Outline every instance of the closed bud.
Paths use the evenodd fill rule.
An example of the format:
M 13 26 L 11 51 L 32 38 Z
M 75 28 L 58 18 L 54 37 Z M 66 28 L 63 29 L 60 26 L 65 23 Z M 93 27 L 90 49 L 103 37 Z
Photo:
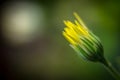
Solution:
M 103 51 L 103 47 L 99 38 L 88 29 L 85 25 L 81 19 L 77 14 L 78 13 L 74 13 L 74 15 L 76 18 L 76 19 L 73 24 L 71 21 L 68 21 L 70 20 L 64 21 L 64 24 L 68 27 L 64 28 L 63 34 L 66 39 L 70 44 L 70 45 L 79 55 L 86 60 L 96 62 L 102 62 L 104 59 Z

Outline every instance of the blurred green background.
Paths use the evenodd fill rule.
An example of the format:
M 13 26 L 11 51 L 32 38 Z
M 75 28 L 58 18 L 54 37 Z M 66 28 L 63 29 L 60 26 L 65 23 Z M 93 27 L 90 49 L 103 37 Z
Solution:
M 119 49 L 120 45 L 120 21 L 120 1 L 118 0 L 40 0 L 38 1 L 34 1 L 42 7 L 42 9 L 44 16 L 44 26 L 41 27 L 43 27 L 42 34 L 37 38 L 31 42 L 30 43 L 15 45 L 9 45 L 9 42 L 6 44 L 10 47 L 7 48 L 9 53 L 7 57 L 8 62 L 10 65 L 11 72 L 18 78 L 23 80 L 23 78 L 31 80 L 36 80 L 35 78 L 39 79 L 56 80 L 72 80 L 70 79 L 77 80 L 114 80 L 113 78 L 108 72 L 101 64 L 97 63 L 88 62 L 81 59 L 81 57 L 77 55 L 75 51 L 70 47 L 69 48 L 69 43 L 66 41 L 62 35 L 63 28 L 66 26 L 63 24 L 63 20 L 69 20 L 74 21 L 74 19 L 73 12 L 77 12 L 81 17 L 89 29 L 93 31 L 101 40 L 104 47 L 104 54 L 105 56 L 116 68 L 120 73 L 120 53 Z

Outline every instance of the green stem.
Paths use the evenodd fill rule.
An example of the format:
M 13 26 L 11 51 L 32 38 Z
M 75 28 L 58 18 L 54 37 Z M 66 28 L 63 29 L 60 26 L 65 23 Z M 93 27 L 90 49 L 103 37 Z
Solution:
M 120 75 L 116 70 L 111 64 L 112 63 L 108 62 L 105 58 L 102 62 L 103 65 L 104 63 L 105 68 L 111 73 L 114 78 L 116 78 L 116 80 L 120 80 Z

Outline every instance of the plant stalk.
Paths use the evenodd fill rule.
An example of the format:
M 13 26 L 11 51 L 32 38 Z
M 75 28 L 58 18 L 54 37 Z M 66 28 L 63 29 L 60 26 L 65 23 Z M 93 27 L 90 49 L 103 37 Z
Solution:
M 114 68 L 110 62 L 109 62 L 104 58 L 105 59 L 100 62 L 105 66 L 105 67 L 111 74 L 116 80 L 120 80 L 120 73 Z

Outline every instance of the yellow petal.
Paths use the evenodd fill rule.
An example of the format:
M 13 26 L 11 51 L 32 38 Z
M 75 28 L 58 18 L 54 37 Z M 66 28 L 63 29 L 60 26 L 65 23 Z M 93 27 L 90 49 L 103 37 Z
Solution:
M 88 33 L 88 29 L 87 31 L 86 28 L 83 27 L 78 23 L 79 22 L 75 20 L 76 26 L 77 24 L 77 29 L 82 33 L 85 35 L 89 34 Z
M 64 21 L 64 23 L 68 28 L 73 29 L 75 28 L 73 27 L 77 26 L 70 21 Z
M 82 26 L 86 28 L 87 30 L 87 28 L 82 20 L 75 11 L 74 14 L 74 15 L 81 25 Z
M 76 45 L 76 42 L 71 38 L 63 31 L 63 34 L 66 39 L 71 43 L 69 44 Z
M 65 30 L 66 34 L 70 37 L 76 42 L 80 42 L 79 35 L 80 34 L 78 34 L 74 31 L 68 28 L 65 28 Z

